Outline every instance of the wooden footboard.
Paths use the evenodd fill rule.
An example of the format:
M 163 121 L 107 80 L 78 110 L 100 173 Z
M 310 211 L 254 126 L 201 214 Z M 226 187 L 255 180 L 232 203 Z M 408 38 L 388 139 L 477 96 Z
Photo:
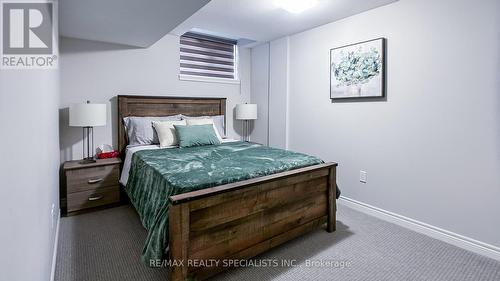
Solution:
M 335 231 L 336 196 L 336 163 L 326 163 L 216 187 L 172 196 L 169 217 L 171 272 L 170 281 L 189 280 L 203 280 L 227 268 L 231 260 L 248 259 L 321 226 L 326 222 L 329 233 Z

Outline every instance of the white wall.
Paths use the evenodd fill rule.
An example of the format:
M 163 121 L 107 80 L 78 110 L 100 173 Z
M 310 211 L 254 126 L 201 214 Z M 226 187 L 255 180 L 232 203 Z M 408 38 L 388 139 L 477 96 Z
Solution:
M 500 2 L 495 0 L 476 1 L 468 0 L 451 1 L 401 0 L 401 1 L 298 34 L 289 37 L 289 120 L 289 148 L 319 156 L 325 160 L 339 162 L 338 181 L 344 196 L 499 247 L 500 243 L 500 203 L 500 87 Z M 379 37 L 387 37 L 387 101 L 331 103 L 329 99 L 329 49 L 336 47 Z M 360 184 L 359 170 L 368 171 L 368 184 Z M 252 68 L 252 73 L 260 71 Z
M 117 148 L 117 114 L 116 95 L 123 94 L 178 96 L 188 96 L 227 97 L 227 132 L 230 137 L 240 138 L 241 126 L 238 122 L 233 122 L 233 111 L 236 104 L 249 101 L 250 89 L 250 49 L 239 48 L 240 59 L 238 72 L 241 80 L 241 84 L 230 84 L 184 81 L 180 81 L 178 77 L 179 67 L 179 36 L 167 35 L 148 49 L 133 49 L 118 45 L 82 40 L 63 38 L 61 42 L 61 130 L 61 161 L 72 159 L 78 159 L 82 158 L 81 129 L 68 127 L 68 107 L 73 103 L 79 103 L 88 100 L 95 103 L 108 103 L 108 119 L 107 126 L 94 128 L 96 146 L 103 143 L 113 144 Z
M 15 70 L 0 70 L 0 151 L 1 158 L 0 167 L 0 197 L 2 201 L 0 208 L 0 279 L 12 281 L 45 281 L 50 280 L 57 221 L 59 213 L 59 153 L 58 138 L 59 70 Z M 53 44 L 57 49 L 57 41 Z
M 0 165 L 0 196 L 3 200 L 0 209 L 0 220 L 2 227 L 0 234 L 0 263 L 1 279 L 14 281 L 34 280 L 50 280 L 56 223 L 59 207 L 59 160 L 58 137 L 58 109 L 59 99 L 57 70 L 1 70 L 0 76 L 0 125 L 2 136 L 0 143 L 0 154 L 3 160 Z M 53 204 L 55 213 L 51 214 Z
M 285 37 L 252 48 L 251 87 L 252 91 L 250 100 L 258 105 L 258 119 L 253 122 L 254 126 L 251 135 L 251 140 L 260 143 L 273 147 L 285 149 L 288 147 L 287 139 L 288 131 L 288 99 L 289 91 L 288 84 L 289 76 L 288 62 L 289 38 Z
M 268 122 L 269 84 L 269 58 L 270 44 L 262 44 L 259 46 L 252 48 L 251 53 L 251 103 L 257 104 L 258 110 L 257 120 L 253 120 L 251 135 L 251 141 L 252 141 L 268 145 Z
M 288 36 L 284 38 L 275 40 L 270 43 L 270 64 L 269 79 L 270 83 L 269 90 L 269 146 L 283 149 L 287 148 L 287 121 L 288 99 L 289 92 L 288 85 L 288 77 L 289 73 L 288 64 L 288 57 L 289 41 Z

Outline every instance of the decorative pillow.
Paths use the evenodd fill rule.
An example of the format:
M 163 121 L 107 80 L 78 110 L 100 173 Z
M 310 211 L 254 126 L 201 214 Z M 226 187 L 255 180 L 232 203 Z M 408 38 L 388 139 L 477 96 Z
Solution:
M 160 147 L 166 147 L 171 146 L 178 145 L 178 142 L 177 137 L 175 131 L 174 125 L 186 125 L 186 121 L 185 120 L 181 120 L 179 121 L 154 121 L 152 122 L 154 129 L 155 129 L 159 139 Z
M 182 147 L 200 146 L 207 145 L 213 145 L 222 143 L 217 137 L 214 128 L 213 124 L 207 124 L 205 125 L 192 125 L 190 126 L 174 125 L 176 134 L 179 141 L 179 146 Z
M 193 119 L 212 119 L 215 126 L 217 130 L 217 132 L 221 138 L 226 138 L 225 128 L 224 115 L 210 116 L 191 117 L 191 116 L 182 115 L 182 119 L 188 120 Z
M 197 125 L 212 125 L 216 135 L 220 142 L 222 142 L 222 138 L 219 132 L 218 131 L 213 119 L 209 117 L 207 118 L 193 118 L 185 119 L 187 123 L 188 126 Z
M 126 130 L 129 145 L 143 145 L 158 144 L 159 140 L 157 135 L 153 127 L 152 122 L 155 121 L 164 121 L 181 120 L 181 114 L 177 115 L 160 117 L 140 117 L 132 116 L 123 118 L 124 125 Z

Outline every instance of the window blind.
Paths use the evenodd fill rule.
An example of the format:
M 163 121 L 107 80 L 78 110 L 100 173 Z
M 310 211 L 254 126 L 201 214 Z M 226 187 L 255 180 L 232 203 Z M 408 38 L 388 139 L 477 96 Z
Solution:
M 235 79 L 235 67 L 236 55 L 235 51 L 236 41 L 189 32 L 180 37 L 180 74 L 205 77 L 224 78 Z

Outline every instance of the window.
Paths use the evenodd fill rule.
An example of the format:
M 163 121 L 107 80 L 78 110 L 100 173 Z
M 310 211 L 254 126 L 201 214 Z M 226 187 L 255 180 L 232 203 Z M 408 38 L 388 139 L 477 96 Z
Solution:
M 180 37 L 180 72 L 181 76 L 192 76 L 200 78 L 209 78 L 228 79 L 237 80 L 237 63 L 236 41 L 196 33 L 188 32 Z

